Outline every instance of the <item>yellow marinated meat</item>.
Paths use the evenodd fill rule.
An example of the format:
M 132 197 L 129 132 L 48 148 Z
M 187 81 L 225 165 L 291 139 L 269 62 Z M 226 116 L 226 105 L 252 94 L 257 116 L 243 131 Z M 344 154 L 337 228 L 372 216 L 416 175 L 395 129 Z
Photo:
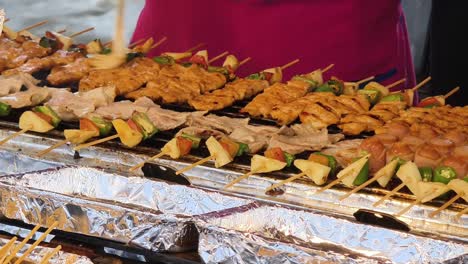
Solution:
M 78 82 L 83 78 L 90 72 L 91 68 L 86 58 L 80 58 L 69 64 L 58 66 L 53 67 L 50 74 L 47 77 L 47 81 L 51 84 L 57 86 Z
M 4 70 L 16 68 L 24 64 L 30 59 L 35 58 L 39 58 L 44 57 L 50 54 L 52 50 L 48 48 L 41 47 L 38 43 L 31 41 L 25 41 L 19 46 L 11 46 L 6 49 L 0 49 L 0 71 L 4 72 Z

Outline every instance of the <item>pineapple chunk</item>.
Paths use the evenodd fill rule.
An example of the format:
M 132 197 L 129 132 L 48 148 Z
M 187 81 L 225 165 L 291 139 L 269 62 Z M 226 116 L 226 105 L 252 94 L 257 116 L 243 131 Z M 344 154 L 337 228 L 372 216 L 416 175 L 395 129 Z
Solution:
M 39 38 L 30 32 L 28 31 L 21 31 L 17 33 L 18 35 L 28 37 L 32 39 L 33 40 L 35 40 Z
M 7 26 L 5 25 L 3 25 L 3 28 L 2 33 L 4 33 L 9 39 L 14 40 L 18 37 L 18 33 L 13 30 Z
M 76 129 L 68 129 L 64 130 L 64 135 L 67 140 L 73 144 L 80 144 L 85 142 L 94 137 L 95 137 L 99 136 L 99 132 L 95 131 L 82 130 Z
M 331 168 L 329 167 L 316 162 L 310 161 L 308 160 L 298 159 L 294 161 L 294 165 L 303 172 L 310 178 L 311 178 L 314 183 L 318 185 L 321 185 L 325 183 L 331 170 Z
M 408 161 L 400 167 L 396 174 L 398 178 L 400 178 L 402 182 L 406 185 L 415 196 L 419 197 L 419 193 L 418 182 L 422 182 L 422 178 L 419 171 L 417 166 L 414 162 Z
M 381 187 L 386 187 L 389 182 L 395 173 L 398 165 L 398 159 L 395 159 L 393 160 L 378 171 L 378 172 L 373 176 L 378 178 L 377 181 Z
M 449 188 L 453 190 L 459 195 L 467 202 L 468 202 L 468 182 L 458 179 L 452 179 L 447 185 Z
M 203 57 L 206 63 L 208 63 L 208 54 L 207 50 L 200 50 L 202 51 L 198 51 L 195 55 Z
M 421 203 L 424 203 L 430 201 L 439 196 L 449 191 L 450 189 L 448 186 L 442 183 L 438 182 L 427 182 L 421 181 L 417 183 L 418 190 L 417 195 L 416 194 L 417 199 L 421 199 Z
M 165 144 L 161 150 L 161 152 L 163 152 L 167 155 L 169 155 L 172 159 L 176 159 L 180 158 L 181 154 L 180 155 L 180 150 L 177 143 L 177 138 L 174 138 L 169 141 L 169 142 Z
M 102 52 L 103 48 L 101 43 L 100 40 L 97 39 L 90 42 L 86 45 L 86 50 L 88 54 L 98 54 Z
M 287 165 L 287 163 L 279 161 L 275 159 L 268 158 L 260 155 L 254 155 L 251 160 L 251 171 L 257 173 L 264 173 L 281 170 L 282 169 Z
M 343 93 L 345 95 L 356 95 L 359 88 L 357 83 L 353 82 L 344 82 L 344 86 Z
M 225 68 L 231 68 L 234 72 L 239 66 L 239 62 L 237 58 L 233 55 L 228 55 L 225 60 L 222 66 Z
M 117 119 L 112 121 L 112 123 L 114 127 L 117 132 L 122 143 L 123 144 L 128 147 L 133 147 L 137 145 L 142 141 L 143 137 L 141 133 L 137 131 L 132 129 L 125 121 L 120 119 Z
M 272 68 L 264 70 L 263 72 L 272 73 L 272 78 L 271 76 L 270 82 L 271 84 L 275 83 L 280 82 L 282 81 L 283 75 L 281 67 L 274 67 L 276 68 Z
M 305 75 L 306 78 L 313 81 L 317 82 L 317 86 L 318 86 L 324 83 L 323 79 L 322 70 L 318 69 Z
M 192 56 L 192 53 L 190 52 L 178 53 L 170 52 L 166 52 L 161 55 L 163 56 L 167 56 L 171 57 L 175 60 L 179 60 L 187 58 Z
M 369 90 L 375 90 L 379 91 L 382 97 L 385 96 L 389 95 L 390 92 L 389 91 L 386 87 L 376 82 L 372 81 L 373 82 L 369 82 L 364 88 L 364 89 Z
M 369 154 L 365 156 L 356 161 L 349 165 L 338 173 L 337 176 L 339 178 L 343 178 L 342 182 L 345 186 L 352 187 L 354 186 L 353 182 L 354 182 L 356 178 L 359 174 L 362 169 L 368 161 L 370 156 L 370 154 Z
M 63 45 L 63 50 L 68 50 L 73 43 L 73 39 L 71 38 L 56 32 L 52 32 L 52 33 Z
M 215 162 L 215 166 L 218 168 L 223 166 L 233 161 L 233 158 L 223 147 L 212 135 L 206 142 L 206 145 L 210 153 L 210 155 L 214 157 Z
M 20 129 L 28 129 L 26 130 L 42 133 L 44 133 L 54 129 L 54 126 L 53 126 L 43 119 L 31 111 L 25 111 L 20 117 L 19 121 L 19 125 Z

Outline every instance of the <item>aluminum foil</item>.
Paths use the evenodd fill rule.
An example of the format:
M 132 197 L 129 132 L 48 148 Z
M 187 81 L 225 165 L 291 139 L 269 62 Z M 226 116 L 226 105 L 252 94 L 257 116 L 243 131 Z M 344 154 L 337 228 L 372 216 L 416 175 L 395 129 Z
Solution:
M 32 224 L 44 224 L 52 218 L 59 221 L 58 229 L 117 241 L 155 251 L 166 251 L 177 252 L 195 249 L 198 241 L 198 234 L 193 222 L 192 216 L 213 212 L 247 204 L 251 201 L 204 191 L 194 188 L 168 184 L 138 177 L 125 177 L 90 168 L 65 167 L 41 172 L 10 176 L 0 177 L 0 212 L 6 217 L 19 220 Z
M 0 176 L 3 175 L 17 173 L 22 173 L 30 171 L 42 170 L 44 169 L 61 166 L 62 164 L 54 162 L 50 162 L 42 160 L 30 158 L 30 157 L 13 152 L 8 151 L 0 150 Z
M 254 209 L 241 212 L 235 212 L 219 217 L 206 217 L 204 223 L 198 224 L 201 226 L 199 252 L 206 263 L 284 263 L 288 262 L 293 263 L 314 263 L 320 260 L 336 263 L 370 263 L 374 262 L 385 263 L 438 263 L 451 260 L 455 263 L 468 263 L 468 245 L 429 238 L 368 225 L 360 224 L 343 219 L 318 214 L 279 207 L 262 206 Z M 314 248 L 329 249 L 325 252 L 315 251 L 310 253 Z M 229 238 L 223 239 L 225 232 Z M 262 249 L 267 254 L 259 254 Z
M 92 264 L 93 262 L 87 257 L 65 252 L 64 251 L 60 251 L 50 259 L 48 263 L 55 264 L 61 264 L 65 263 L 70 264 Z M 26 259 L 23 263 L 40 263 L 43 257 L 54 250 L 53 248 L 44 247 L 40 246 L 34 247 L 34 249 Z M 29 249 L 30 245 L 28 243 L 18 252 L 17 257 L 21 256 Z M 9 241 L 6 239 L 0 238 L 0 248 L 4 246 Z M 16 246 L 21 243 L 21 240 L 16 241 L 14 245 Z

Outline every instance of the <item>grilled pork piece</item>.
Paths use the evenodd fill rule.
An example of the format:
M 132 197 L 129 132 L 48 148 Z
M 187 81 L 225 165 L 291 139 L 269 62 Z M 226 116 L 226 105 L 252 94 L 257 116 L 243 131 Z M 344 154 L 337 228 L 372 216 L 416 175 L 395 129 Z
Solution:
M 116 95 L 115 92 L 115 87 L 102 87 L 80 94 L 75 94 L 66 90 L 60 89 L 52 95 L 51 99 L 45 104 L 52 108 L 62 120 L 69 121 L 75 121 L 95 111 L 99 107 L 103 107 L 111 104 L 114 100 Z
M 28 74 L 22 73 L 12 76 L 6 77 L 0 76 L 0 97 L 5 96 L 9 94 L 19 92 L 24 84 L 26 88 L 37 85 L 40 81 Z
M 99 87 L 108 86 L 115 86 L 117 90 L 117 95 L 123 95 L 136 90 L 144 85 L 149 81 L 157 78 L 160 68 L 159 64 L 148 58 L 136 58 L 121 67 L 116 69 L 96 70 L 92 70 L 89 75 L 81 79 L 79 85 L 79 90 L 83 92 L 91 90 Z
M 206 127 L 220 131 L 224 133 L 229 134 L 233 132 L 236 128 L 241 127 L 248 127 L 249 118 L 231 118 L 223 116 L 218 116 L 210 114 L 206 116 L 194 116 L 188 119 L 186 125 L 189 126 L 202 127 Z
M 299 98 L 304 96 L 307 92 L 309 88 L 310 84 L 300 80 L 292 80 L 286 84 L 280 83 L 276 83 L 269 87 L 264 90 L 264 92 L 258 95 L 248 104 L 240 111 L 243 113 L 247 113 L 252 116 L 261 117 L 270 117 L 272 111 L 274 107 L 288 103 L 293 101 Z
M 69 84 L 74 83 L 79 81 L 87 75 L 91 70 L 91 68 L 88 62 L 87 58 L 77 58 L 74 62 L 64 65 L 57 66 L 53 67 L 50 73 L 47 77 L 47 81 L 51 84 L 55 86 L 60 86 Z
M 216 90 L 210 93 L 203 94 L 189 100 L 188 102 L 191 106 L 197 110 L 203 110 L 207 111 L 223 109 L 224 108 L 233 105 L 234 102 L 237 101 L 250 98 L 255 95 L 261 92 L 269 86 L 268 82 L 264 80 L 260 80 L 238 79 L 231 83 L 226 84 L 224 88 Z
M 0 98 L 0 102 L 6 103 L 12 107 L 12 108 L 17 109 L 25 107 L 30 107 L 38 105 L 46 101 L 56 92 L 60 90 L 60 89 L 44 87 L 32 87 L 26 91 L 22 91 L 5 96 Z

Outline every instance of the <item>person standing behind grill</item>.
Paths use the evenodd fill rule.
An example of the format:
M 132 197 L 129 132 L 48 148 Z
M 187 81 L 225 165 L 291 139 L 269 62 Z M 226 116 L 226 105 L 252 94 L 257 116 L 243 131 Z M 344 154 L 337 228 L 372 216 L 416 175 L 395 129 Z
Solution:
M 286 80 L 296 73 L 305 73 L 334 63 L 336 67 L 328 73 L 347 81 L 358 80 L 374 75 L 379 75 L 387 80 L 382 83 L 387 84 L 402 78 L 407 78 L 406 84 L 397 88 L 412 87 L 415 83 L 415 78 L 404 14 L 399 0 L 376 1 L 372 0 L 216 0 L 191 1 L 180 0 L 148 0 L 140 15 L 132 41 L 153 37 L 156 41 L 164 36 L 168 36 L 168 41 L 158 49 L 150 52 L 149 57 L 164 51 L 183 51 L 201 42 L 207 43 L 207 48 L 212 56 L 227 50 L 241 58 L 252 57 L 252 61 L 239 69 L 239 75 L 244 76 L 262 69 L 283 64 L 297 58 L 302 61 L 285 73 Z

